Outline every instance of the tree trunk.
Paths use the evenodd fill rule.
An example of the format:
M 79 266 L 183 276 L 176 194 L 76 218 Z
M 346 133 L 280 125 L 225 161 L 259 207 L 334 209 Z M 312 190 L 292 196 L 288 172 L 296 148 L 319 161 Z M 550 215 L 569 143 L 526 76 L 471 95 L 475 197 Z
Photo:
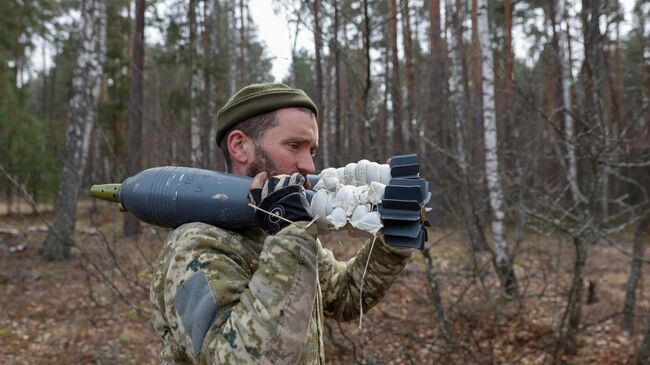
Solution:
M 58 261 L 70 258 L 76 217 L 76 204 L 86 164 L 90 139 L 94 122 L 96 104 L 99 94 L 106 50 L 106 4 L 104 0 L 83 0 L 80 4 L 79 42 L 72 83 L 71 94 L 69 105 L 69 123 L 66 135 L 66 144 L 63 160 L 63 168 L 59 184 L 56 210 L 54 216 L 54 220 L 42 247 L 40 256 L 49 261 Z
M 470 76 L 471 84 L 470 95 L 471 109 L 470 109 L 472 121 L 469 129 L 468 138 L 471 142 L 477 140 L 481 137 L 484 122 L 483 119 L 482 80 L 482 70 L 481 53 L 479 44 L 478 25 L 478 11 L 477 0 L 472 0 L 471 18 L 472 28 L 472 38 L 470 51 L 471 77 Z M 480 148 L 475 148 L 473 156 L 476 161 L 483 161 L 484 157 Z M 457 0 L 457 4 L 460 4 L 460 0 Z
M 247 6 L 245 4 L 245 0 L 239 0 L 239 16 L 240 24 L 239 31 L 240 35 L 239 56 L 238 62 L 239 76 L 239 87 L 242 87 L 247 84 L 246 67 L 246 35 L 245 10 Z
M 644 6 L 642 1 L 638 1 L 635 7 L 635 14 L 636 12 L 639 25 L 641 38 L 645 44 L 642 51 L 645 56 L 645 61 L 641 68 L 641 77 L 643 81 L 643 85 L 641 92 L 641 110 L 643 110 L 640 116 L 638 124 L 641 130 L 645 131 L 650 122 L 650 23 L 650 7 Z
M 339 35 L 339 9 L 338 0 L 333 0 L 334 12 L 334 41 L 332 45 L 334 49 L 334 61 L 335 83 L 334 89 L 335 97 L 335 113 L 334 117 L 335 119 L 334 132 L 333 134 L 336 142 L 335 147 L 337 158 L 335 162 L 337 165 L 341 165 L 342 161 L 341 157 L 343 146 L 344 148 L 342 131 L 343 125 L 341 119 L 342 115 L 341 110 L 341 69 Z
M 192 167 L 201 167 L 203 164 L 203 153 L 201 145 L 201 120 L 200 115 L 201 108 L 199 98 L 203 96 L 203 81 L 201 76 L 203 53 L 203 49 L 198 38 L 197 9 L 197 4 L 199 0 L 190 0 L 189 5 L 189 35 L 191 58 L 190 101 L 190 124 L 191 144 L 190 159 Z
M 437 138 L 436 143 L 441 143 L 442 123 L 444 119 L 444 102 L 446 99 L 446 83 L 444 79 L 444 72 L 445 66 L 443 50 L 443 42 L 441 36 L 441 23 L 440 0 L 429 0 L 430 26 L 431 74 L 431 87 L 432 87 L 429 117 L 430 122 L 425 129 L 424 137 L 428 140 L 432 141 Z
M 325 134 L 328 141 L 328 154 L 330 157 L 328 166 L 336 166 L 338 161 L 338 155 L 336 152 L 336 147 L 337 141 L 334 129 L 335 125 L 334 114 L 336 110 L 335 100 L 334 69 L 334 60 L 331 56 L 325 58 L 325 75 L 324 79 L 325 87 L 325 95 L 324 97 L 326 105 L 335 106 L 327 108 L 321 118 L 321 122 L 323 125 L 323 133 Z M 332 50 L 330 47 L 330 53 Z
M 577 337 L 581 316 L 581 308 L 584 289 L 584 268 L 587 260 L 586 243 L 584 239 L 580 237 L 574 237 L 573 241 L 575 252 L 573 275 L 572 285 L 570 290 L 566 308 L 560 326 L 560 334 L 554 357 L 553 364 L 559 360 L 557 354 L 557 349 L 562 348 L 563 353 L 567 355 L 573 355 L 577 354 Z
M 519 124 L 515 120 L 514 70 L 513 71 L 514 59 L 514 55 L 512 43 L 512 37 L 513 5 L 511 0 L 504 0 L 504 78 L 505 86 L 503 96 L 504 100 L 503 105 L 503 117 L 505 129 L 507 131 L 506 135 L 509 140 L 506 147 L 513 151 L 517 151 L 521 146 Z M 522 154 L 515 152 L 513 157 L 516 183 L 520 187 L 516 194 L 516 220 L 513 238 L 515 246 L 519 245 L 522 241 L 525 235 L 526 215 L 523 208 L 525 203 L 524 198 L 525 175 Z M 508 162 L 506 162 L 506 168 L 508 168 Z
M 364 133 L 362 153 L 367 152 L 371 153 L 371 159 L 376 160 L 379 154 L 377 140 L 376 127 L 371 119 L 369 111 L 369 103 L 370 91 L 372 86 L 371 67 L 372 62 L 370 52 L 372 46 L 371 41 L 371 20 L 369 15 L 368 0 L 363 0 L 363 22 L 364 26 L 363 39 L 365 76 L 365 80 L 362 100 L 363 112 L 363 127 L 368 133 Z M 376 118 L 374 118 L 375 124 L 376 122 Z M 366 146 L 370 146 L 370 148 L 366 148 Z
M 342 80 L 344 87 L 340 88 L 341 112 L 342 119 L 341 122 L 341 128 L 339 131 L 342 141 L 341 142 L 342 146 L 339 152 L 342 156 L 350 156 L 343 160 L 355 159 L 350 152 L 350 137 L 356 124 L 352 127 L 351 118 L 353 111 L 353 99 L 354 91 L 352 87 L 354 81 L 350 66 L 348 67 L 346 52 L 348 39 L 348 25 L 351 19 L 348 14 L 349 9 L 347 1 L 343 1 L 340 10 L 340 17 L 342 21 L 340 25 L 342 38 L 337 44 L 338 49 L 340 49 L 343 56 L 341 62 L 339 63 Z
M 582 0 L 582 5 L 581 16 L 583 31 L 583 36 L 585 57 L 583 63 L 583 71 L 585 80 L 585 96 L 592 107 L 587 115 L 590 123 L 594 123 L 588 127 L 602 128 L 602 109 L 600 105 L 599 90 L 599 77 L 598 72 L 601 60 L 600 53 L 600 42 L 601 36 L 598 22 L 600 17 L 600 0 Z
M 630 274 L 627 282 L 625 299 L 623 312 L 624 316 L 623 323 L 623 328 L 631 333 L 634 333 L 636 295 L 636 291 L 641 274 L 645 249 L 644 234 L 650 224 L 650 213 L 646 213 L 642 220 L 640 221 L 635 234 L 633 249 L 633 256 L 630 269 Z
M 442 39 L 440 35 L 440 0 L 429 0 L 429 17 L 430 21 L 429 28 L 430 32 L 431 66 L 431 102 L 427 109 L 427 118 L 422 121 L 422 125 L 423 134 L 419 137 L 422 141 L 420 155 L 426 157 L 424 160 L 426 164 L 424 167 L 427 171 L 443 171 L 442 158 L 437 152 L 427 153 L 426 143 L 434 143 L 440 146 L 444 145 L 442 134 L 444 130 L 442 126 L 446 115 L 444 106 L 447 96 L 447 85 L 444 78 L 445 72 L 445 65 L 443 53 L 443 46 Z M 442 227 L 444 224 L 444 214 L 443 210 L 444 198 L 438 182 L 431 186 L 431 190 L 433 194 L 433 208 L 431 211 L 431 224 L 435 227 Z
M 144 56 L 144 22 L 145 0 L 136 0 L 135 17 L 135 23 L 133 35 L 132 70 L 130 84 L 130 95 L 128 109 L 127 152 L 127 175 L 132 176 L 139 172 L 142 167 L 142 128 L 143 106 L 143 78 Z M 124 222 L 123 231 L 125 237 L 136 235 L 139 231 L 140 226 L 139 221 L 132 215 L 127 213 L 124 217 Z
M 423 253 L 429 286 L 431 296 L 434 307 L 438 325 L 446 338 L 450 338 L 450 332 L 447 318 L 445 312 L 440 293 L 440 287 L 438 281 L 436 270 L 433 263 L 430 250 L 425 249 Z
M 210 9 L 206 16 L 204 31 L 205 43 L 205 60 L 204 75 L 206 114 L 204 124 L 207 126 L 208 132 L 207 144 L 208 156 L 207 162 L 210 169 L 219 169 L 219 159 L 216 150 L 216 118 L 218 103 L 218 91 L 221 86 L 214 74 L 219 50 L 219 43 L 218 39 L 220 30 L 219 23 L 221 7 L 218 0 L 212 0 L 210 3 Z
M 394 147 L 392 143 L 392 134 L 393 126 L 388 115 L 389 113 L 388 107 L 389 99 L 390 69 L 390 43 L 384 37 L 384 45 L 383 64 L 384 68 L 383 77 L 384 86 L 383 91 L 382 100 L 379 118 L 379 139 L 382 157 L 387 158 L 393 155 Z M 387 26 L 385 21 L 383 30 L 383 34 L 387 34 Z
M 408 134 L 407 127 L 404 123 L 402 112 L 402 99 L 401 90 L 400 71 L 398 55 L 397 26 L 397 17 L 398 13 L 397 4 L 397 0 L 390 0 L 390 12 L 391 16 L 390 23 L 391 61 L 392 74 L 391 85 L 391 92 L 392 110 L 394 130 L 395 135 L 393 141 L 395 151 L 399 153 L 403 153 L 403 148 L 407 146 L 406 138 Z
M 567 175 L 566 176 L 570 189 L 574 203 L 580 203 L 586 200 L 579 187 L 577 173 L 576 143 L 574 133 L 574 120 L 572 115 L 571 84 L 572 85 L 569 55 L 569 39 L 568 10 L 566 6 L 566 0 L 556 0 L 556 18 L 555 25 L 560 42 L 559 47 L 560 54 L 559 58 L 562 92 L 564 131 L 564 140 L 566 152 Z M 564 31 L 561 26 L 563 17 L 567 25 Z
M 621 37 L 620 28 L 620 22 L 624 15 L 620 12 L 620 8 L 617 8 L 614 13 L 615 19 L 615 40 L 610 41 L 610 54 L 613 59 L 613 62 L 605 62 L 608 70 L 607 74 L 610 93 L 610 114 L 608 128 L 611 143 L 616 147 L 619 143 L 617 140 L 622 131 L 626 127 L 622 127 L 624 119 L 622 105 L 622 92 L 623 88 L 622 81 Z M 608 192 L 614 196 L 618 196 L 622 195 L 620 188 L 620 179 L 612 179 L 608 187 Z M 618 148 L 613 148 L 610 160 L 617 160 L 620 153 Z M 609 64 L 613 64 L 613 70 L 609 70 Z
M 236 22 L 237 22 L 235 6 L 234 2 L 229 1 L 225 1 L 226 11 L 227 15 L 225 18 L 227 23 L 225 28 L 227 31 L 227 43 L 228 65 L 228 75 L 229 95 L 233 95 L 237 90 L 238 84 L 237 85 L 238 75 L 238 67 L 236 53 L 237 45 L 236 28 L 237 30 Z
M 408 0 L 401 0 L 402 30 L 402 34 L 404 50 L 406 85 L 406 89 L 407 93 L 406 98 L 406 117 L 407 115 L 406 125 L 407 135 L 405 139 L 407 144 L 410 148 L 414 148 L 416 141 L 419 140 L 419 130 L 418 126 L 415 122 L 415 97 L 416 91 L 413 58 L 412 33 L 410 23 L 410 10 Z
M 600 74 L 602 58 L 601 37 L 599 25 L 600 13 L 600 0 L 583 0 L 581 16 L 582 18 L 585 56 L 583 64 L 584 106 L 584 110 L 587 120 L 586 124 L 588 129 L 601 133 L 601 138 L 605 144 L 603 147 L 606 151 L 608 147 L 608 127 L 604 124 L 600 94 L 601 86 L 601 79 Z M 600 180 L 602 192 L 601 199 L 601 212 L 600 217 L 601 221 L 606 219 L 607 211 L 607 195 L 606 182 L 608 172 L 606 166 L 602 180 Z
M 327 132 L 326 115 L 323 96 L 324 90 L 322 60 L 321 52 L 323 47 L 322 42 L 323 33 L 322 32 L 320 18 L 320 0 L 314 0 L 313 6 L 314 24 L 314 33 L 316 86 L 316 102 L 319 112 L 320 117 L 319 126 L 319 132 L 321 151 L 321 166 L 324 168 L 330 166 L 329 157 L 329 149 Z
M 503 4 L 504 8 L 504 56 L 504 81 L 505 85 L 504 90 L 504 114 L 503 118 L 507 129 L 514 127 L 514 92 L 513 83 L 514 79 L 513 66 L 514 56 L 512 46 L 512 22 L 513 18 L 512 11 L 512 0 L 504 0 Z
M 469 114 L 466 124 L 468 126 L 465 134 L 465 138 L 467 142 L 469 157 L 472 161 L 485 161 L 484 150 L 478 142 L 484 138 L 483 102 L 482 83 L 482 65 L 480 47 L 478 33 L 478 11 L 477 0 L 472 0 L 471 5 L 470 15 L 472 27 L 471 36 L 472 38 L 469 53 L 470 64 L 469 71 L 465 63 L 461 63 L 463 68 L 463 79 L 469 87 L 468 94 L 469 106 L 465 108 Z M 486 187 L 482 180 L 483 175 L 471 175 L 471 171 L 468 177 L 469 181 L 476 181 L 481 183 L 474 186 L 468 183 L 470 189 L 469 193 L 472 198 L 473 217 L 475 229 L 477 236 L 479 247 L 487 248 L 487 241 L 483 229 L 483 218 L 477 209 L 481 202 L 485 202 L 485 211 L 489 213 L 489 200 L 483 198 Z M 462 25 L 463 18 L 462 11 L 462 0 L 456 0 L 456 6 L 459 10 L 458 16 Z M 466 79 L 469 73 L 469 80 Z
M 462 27 L 459 8 L 454 9 L 454 0 L 447 0 L 445 4 L 449 35 L 448 41 L 450 64 L 449 99 L 452 109 L 452 117 L 454 121 L 454 127 L 456 138 L 456 159 L 460 170 L 463 225 L 472 254 L 477 250 L 484 250 L 486 246 L 481 229 L 477 222 L 471 190 L 468 150 L 466 141 L 467 107 L 465 96 L 465 81 L 463 76 Z
M 637 352 L 637 356 L 636 365 L 644 365 L 650 363 L 650 309 L 647 314 L 646 327 L 644 331 L 642 343 L 639 346 Z
M 495 261 L 504 293 L 510 296 L 517 295 L 517 284 L 511 260 L 509 256 L 505 234 L 505 227 L 503 221 L 505 214 L 503 210 L 503 194 L 499 175 L 498 156 L 498 144 L 495 112 L 493 59 L 488 18 L 487 0 L 478 0 L 478 30 L 481 53 L 483 82 L 482 81 L 483 101 L 483 109 L 485 153 L 485 172 L 492 215 L 492 230 L 495 242 Z

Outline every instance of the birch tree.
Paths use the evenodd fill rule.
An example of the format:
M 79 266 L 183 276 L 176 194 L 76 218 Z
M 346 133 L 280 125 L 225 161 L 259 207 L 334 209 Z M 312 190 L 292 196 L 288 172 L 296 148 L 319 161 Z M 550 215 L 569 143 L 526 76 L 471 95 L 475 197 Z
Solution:
M 485 172 L 492 215 L 491 227 L 495 243 L 495 261 L 503 289 L 506 294 L 511 296 L 517 293 L 517 284 L 511 260 L 508 251 L 503 220 L 505 216 L 503 204 L 503 193 L 499 175 L 498 154 L 498 144 L 495 111 L 493 58 L 491 47 L 487 0 L 477 0 L 479 45 L 481 52 L 483 104 L 484 136 L 485 150 Z
M 201 76 L 203 53 L 203 48 L 198 38 L 197 6 L 198 0 L 190 0 L 189 5 L 189 32 L 190 42 L 191 62 L 190 97 L 190 124 L 191 146 L 190 159 L 193 167 L 199 167 L 202 165 L 203 155 L 201 144 L 201 125 L 199 97 L 203 95 L 203 80 Z
M 447 44 L 450 63 L 449 96 L 449 102 L 451 106 L 456 140 L 455 144 L 456 160 L 460 170 L 462 208 L 465 233 L 469 242 L 472 250 L 481 250 L 486 246 L 479 228 L 477 227 L 471 190 L 469 166 L 470 162 L 466 140 L 467 108 L 465 96 L 465 89 L 462 45 L 463 41 L 459 2 L 454 6 L 455 0 L 446 0 L 445 7 L 448 29 Z
M 207 142 L 208 158 L 207 160 L 209 168 L 217 168 L 218 160 L 216 149 L 216 122 L 215 122 L 217 111 L 217 89 L 221 86 L 214 75 L 214 71 L 219 51 L 219 31 L 220 15 L 221 9 L 220 0 L 212 0 L 209 4 L 209 11 L 206 11 L 204 32 L 205 42 L 204 63 L 205 61 L 204 72 L 205 120 L 204 124 L 208 129 L 208 137 Z
M 80 17 L 78 39 L 78 46 L 72 82 L 71 97 L 69 103 L 69 123 L 66 134 L 66 144 L 63 160 L 63 168 L 59 184 L 56 209 L 53 222 L 41 250 L 41 255 L 45 260 L 58 261 L 70 258 L 72 241 L 76 219 L 76 204 L 84 173 L 95 116 L 96 103 L 99 95 L 106 50 L 106 4 L 104 0 L 81 0 L 80 5 Z
M 567 0 L 556 0 L 555 7 L 555 15 L 556 19 L 554 25 L 559 36 L 559 53 L 560 74 L 562 90 L 562 101 L 564 132 L 564 136 L 566 168 L 567 169 L 566 176 L 574 203 L 581 203 L 586 199 L 580 190 L 578 182 L 577 169 L 576 147 L 574 132 L 574 120 L 572 110 L 571 89 L 572 83 L 569 54 L 570 36 L 569 29 Z M 562 28 L 563 18 L 566 25 L 565 29 Z

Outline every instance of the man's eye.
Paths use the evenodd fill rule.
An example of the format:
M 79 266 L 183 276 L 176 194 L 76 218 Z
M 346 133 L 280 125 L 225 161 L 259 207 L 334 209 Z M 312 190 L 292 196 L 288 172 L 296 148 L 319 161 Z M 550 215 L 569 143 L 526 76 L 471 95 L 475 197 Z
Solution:
M 296 143 L 289 143 L 288 146 L 291 150 L 297 150 L 298 148 L 298 144 Z
M 310 152 L 311 156 L 314 157 L 315 157 L 316 153 L 316 149 L 311 149 Z

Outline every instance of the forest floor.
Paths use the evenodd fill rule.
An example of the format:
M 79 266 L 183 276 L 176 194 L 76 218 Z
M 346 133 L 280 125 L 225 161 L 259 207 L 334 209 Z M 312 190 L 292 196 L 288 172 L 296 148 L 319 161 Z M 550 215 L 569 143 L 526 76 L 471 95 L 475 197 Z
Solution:
M 449 339 L 443 336 L 432 303 L 424 256 L 417 252 L 383 300 L 364 317 L 361 330 L 357 321 L 340 324 L 329 319 L 325 325 L 327 362 L 334 364 L 488 364 L 550 364 L 556 345 L 557 327 L 561 319 L 570 285 L 573 250 L 571 245 L 556 237 L 529 236 L 520 248 L 515 262 L 521 298 L 505 300 L 500 294 L 488 254 L 480 254 L 473 266 L 457 232 L 449 229 L 437 229 L 430 232 L 431 252 L 449 328 Z M 168 231 L 146 226 L 138 240 L 120 238 L 121 214 L 114 207 L 101 203 L 95 206 L 85 200 L 80 204 L 73 260 L 65 262 L 43 262 L 38 253 L 46 234 L 45 224 L 37 214 L 0 215 L 0 244 L 0 364 L 156 364 L 160 342 L 149 322 L 148 288 L 153 264 Z M 637 296 L 637 322 L 636 335 L 621 331 L 620 323 L 630 258 L 611 246 L 597 244 L 589 247 L 585 283 L 593 282 L 596 303 L 582 303 L 582 326 L 578 338 L 578 354 L 563 357 L 561 362 L 569 364 L 632 364 L 645 325 L 650 291 L 644 287 L 650 278 L 646 267 Z M 342 234 L 329 234 L 324 245 L 334 250 L 338 258 L 349 258 L 359 247 L 358 239 L 347 245 Z M 629 250 L 631 246 L 631 234 L 620 238 Z M 44 217 L 49 219 L 52 214 L 45 209 Z

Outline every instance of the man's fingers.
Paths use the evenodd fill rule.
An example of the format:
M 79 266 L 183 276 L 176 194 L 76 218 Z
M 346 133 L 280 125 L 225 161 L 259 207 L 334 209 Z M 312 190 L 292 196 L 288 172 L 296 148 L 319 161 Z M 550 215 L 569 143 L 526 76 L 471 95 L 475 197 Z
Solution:
M 311 185 L 305 174 L 299 173 L 295 173 L 291 175 L 280 175 L 269 177 L 266 172 L 261 172 L 253 178 L 253 180 L 249 188 L 249 191 L 257 188 L 262 189 L 262 196 L 265 196 L 275 191 L 290 185 L 301 185 L 308 189 L 312 186 Z
M 292 174 L 289 180 L 288 185 L 304 185 L 306 178 L 303 174 L 299 173 L 296 173 Z
M 259 188 L 260 190 L 264 185 L 264 183 L 267 178 L 267 173 L 265 172 L 261 172 L 255 176 L 249 188 L 249 191 L 255 189 Z

